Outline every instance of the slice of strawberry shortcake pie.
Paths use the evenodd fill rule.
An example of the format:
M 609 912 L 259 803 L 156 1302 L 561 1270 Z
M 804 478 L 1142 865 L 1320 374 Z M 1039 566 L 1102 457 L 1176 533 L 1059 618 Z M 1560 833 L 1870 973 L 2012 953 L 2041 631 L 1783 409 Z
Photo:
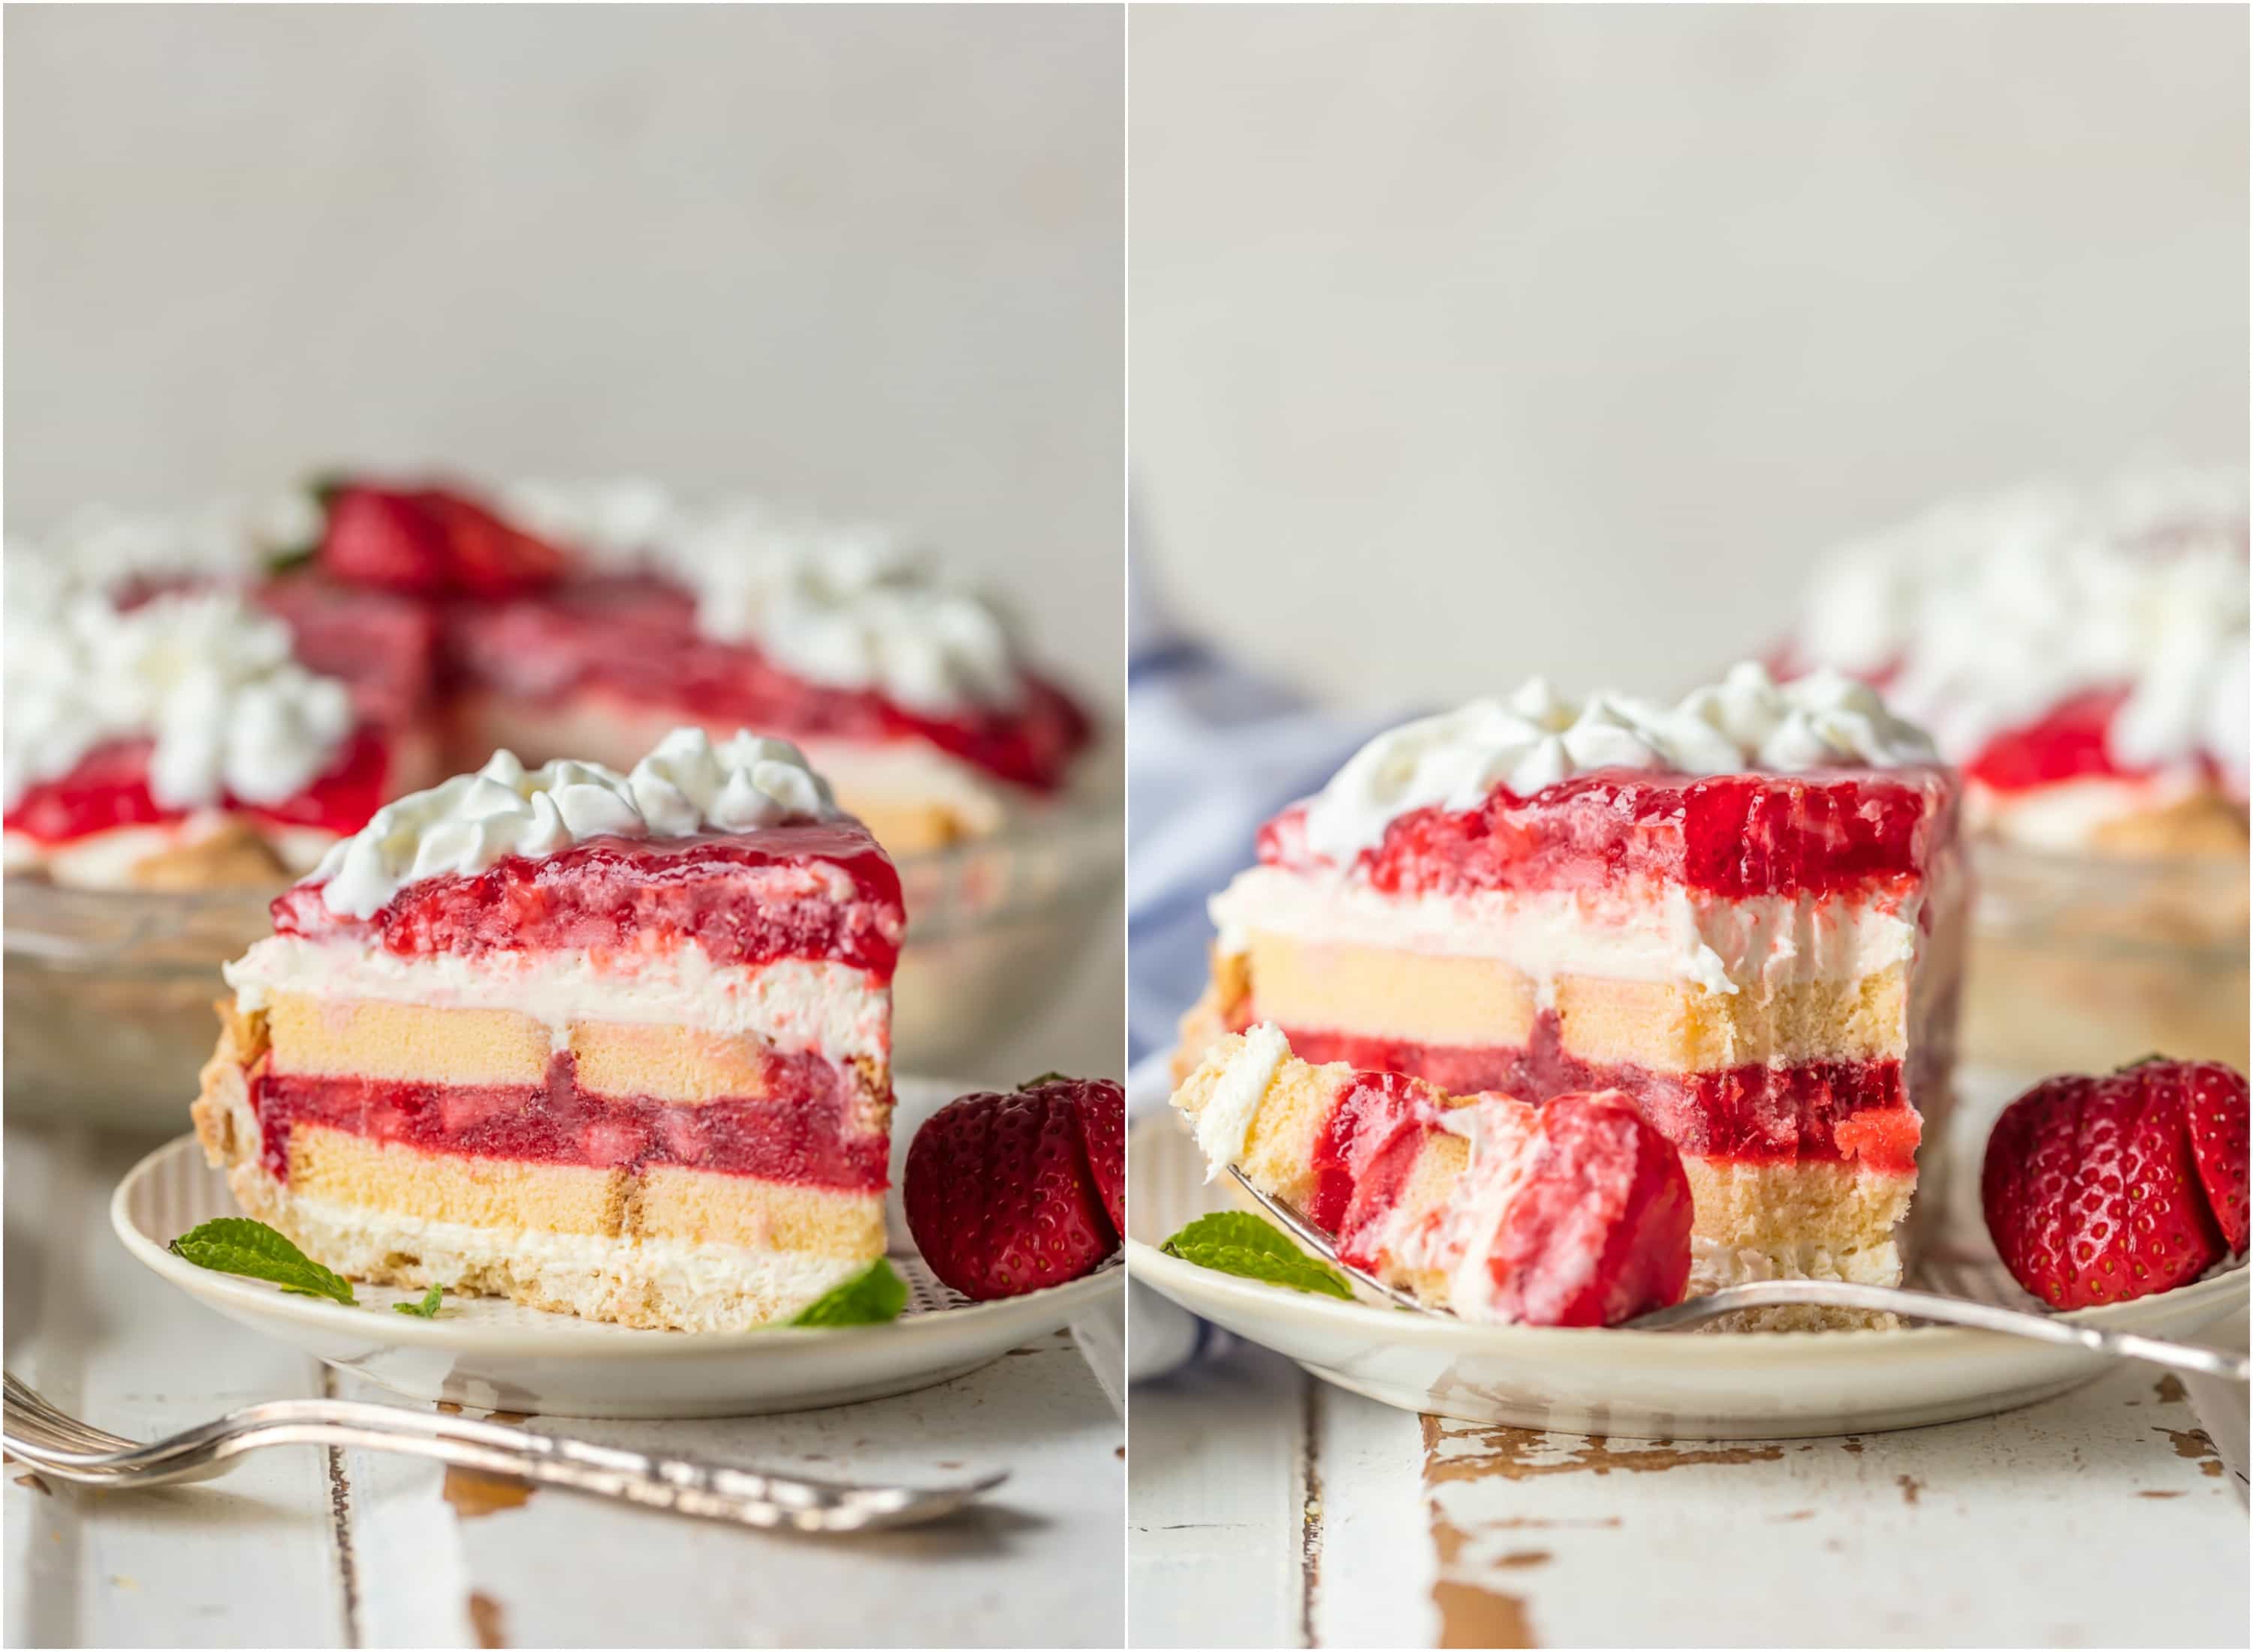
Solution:
M 1617 1091 L 1560 1093 L 1538 1107 L 1503 1097 L 1457 1098 L 1419 1078 L 1298 1060 L 1280 1028 L 1264 1022 L 1216 1044 L 1174 1095 L 1172 1105 L 1191 1121 L 1215 1173 L 1232 1166 L 1256 1188 L 1293 1207 L 1336 1239 L 1340 1259 L 1468 1321 L 1581 1328 L 1610 1325 L 1682 1300 L 1691 1267 L 1691 1193 L 1676 1148 Z
M 1693 1291 L 1781 1276 L 1900 1283 L 1904 1222 L 1950 1094 L 1966 877 L 1957 839 L 1957 783 L 1921 731 L 1891 714 L 1875 690 L 1831 673 L 1779 686 L 1754 663 L 1671 704 L 1609 693 L 1572 701 L 1538 683 L 1378 735 L 1312 798 L 1287 809 L 1261 831 L 1259 861 L 1214 899 L 1213 986 L 1183 1025 L 1182 1070 L 1227 1035 L 1273 1021 L 1305 1059 L 1412 1076 L 1459 1095 L 1494 1091 L 1535 1104 L 1580 1092 L 1618 1091 L 1678 1150 L 1695 1201 Z
M 273 903 L 274 932 L 226 970 L 234 993 L 192 1115 L 201 1140 L 246 1212 L 282 1230 L 317 1262 L 364 1281 L 503 1295 L 542 1308 L 640 1327 L 726 1330 L 786 1319 L 882 1256 L 891 1091 L 889 988 L 904 921 L 891 861 L 790 744 L 743 733 L 715 745 L 700 728 L 682 728 L 626 772 L 562 760 L 529 771 L 504 750 L 478 770 L 387 805 Z

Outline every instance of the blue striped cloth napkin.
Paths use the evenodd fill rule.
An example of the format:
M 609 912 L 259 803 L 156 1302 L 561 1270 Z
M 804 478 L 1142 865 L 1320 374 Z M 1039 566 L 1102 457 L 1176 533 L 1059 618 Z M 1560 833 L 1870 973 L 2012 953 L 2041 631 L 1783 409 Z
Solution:
M 1128 721 L 1128 1105 L 1131 1117 L 1163 1107 L 1171 1088 L 1169 1068 L 1178 1020 L 1204 987 L 1212 932 L 1205 902 L 1255 859 L 1257 830 L 1279 809 L 1316 791 L 1358 746 L 1401 716 L 1343 717 L 1313 708 L 1300 695 L 1231 662 L 1193 638 L 1164 603 L 1142 559 L 1133 558 L 1129 573 Z M 1140 1382 L 1226 1348 L 1231 1340 L 1143 1286 L 1129 1291 L 1129 1376 Z

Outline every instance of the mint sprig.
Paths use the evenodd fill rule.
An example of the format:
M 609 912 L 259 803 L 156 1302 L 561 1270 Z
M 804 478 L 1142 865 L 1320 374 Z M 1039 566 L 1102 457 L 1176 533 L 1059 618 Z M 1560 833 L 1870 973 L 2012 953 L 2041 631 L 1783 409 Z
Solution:
M 206 1269 L 264 1279 L 279 1285 L 288 1293 L 323 1298 L 345 1305 L 358 1306 L 350 1282 L 308 1257 L 282 1233 L 264 1223 L 243 1217 L 224 1217 L 208 1221 L 173 1240 L 168 1248 L 175 1255 Z
M 441 1284 L 432 1284 L 425 1296 L 418 1302 L 398 1302 L 392 1305 L 394 1312 L 427 1320 L 434 1319 L 437 1315 L 445 1289 Z
M 1345 1276 L 1324 1262 L 1304 1252 L 1280 1229 L 1247 1211 L 1224 1211 L 1199 1216 L 1163 1243 L 1162 1251 L 1204 1267 L 1301 1291 L 1352 1300 L 1353 1293 Z
M 794 1327 L 829 1328 L 884 1323 L 897 1318 L 907 1302 L 908 1288 L 886 1259 L 880 1258 L 863 1271 L 843 1282 L 801 1310 L 786 1323 Z

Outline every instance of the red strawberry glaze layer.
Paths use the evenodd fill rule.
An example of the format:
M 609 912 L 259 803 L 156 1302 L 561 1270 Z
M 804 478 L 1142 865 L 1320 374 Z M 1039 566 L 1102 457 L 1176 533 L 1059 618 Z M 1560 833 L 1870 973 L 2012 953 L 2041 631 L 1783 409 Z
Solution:
M 30 788 L 4 818 L 5 829 L 44 843 L 59 844 L 123 826 L 162 825 L 184 820 L 192 812 L 160 805 L 149 790 L 149 766 L 154 742 L 143 740 L 109 743 L 88 754 L 69 774 Z M 359 830 L 385 799 L 389 765 L 387 741 L 375 729 L 363 726 L 350 738 L 330 770 L 301 792 L 278 804 L 255 805 L 226 795 L 215 807 L 279 825 L 317 828 L 342 836 Z
M 816 1056 L 773 1054 L 767 1058 L 766 1081 L 780 1097 L 716 1100 L 695 1105 L 592 1096 L 578 1089 L 571 1056 L 559 1054 L 543 1086 L 466 1086 L 255 1071 L 248 1088 L 262 1130 L 262 1163 L 278 1180 L 288 1181 L 290 1132 L 300 1123 L 432 1153 L 514 1161 L 631 1170 L 664 1165 L 852 1192 L 879 1193 L 887 1186 L 888 1143 L 882 1133 L 848 1136 L 844 1130 L 852 1101 L 838 1068 Z
M 1757 1063 L 1707 1072 L 1670 1073 L 1586 1062 L 1561 1049 L 1555 1014 L 1542 1015 L 1530 1047 L 1452 1047 L 1343 1033 L 1285 1028 L 1294 1052 L 1309 1063 L 1344 1062 L 1354 1067 L 1412 1075 L 1456 1095 L 1493 1091 L 1535 1102 L 1571 1092 L 1616 1089 L 1630 1097 L 1645 1117 L 1684 1154 L 1717 1160 L 1760 1163 L 1853 1160 L 1865 1170 L 1894 1175 L 1912 1174 L 1922 1126 L 1903 1084 L 1901 1063 L 1890 1060 L 1823 1062 L 1775 1067 Z
M 1552 1098 L 1540 1110 L 1532 1159 L 1522 1175 L 1487 1262 L 1501 1316 L 1532 1324 L 1588 1327 L 1608 1326 L 1681 1300 L 1690 1275 L 1694 1208 L 1691 1192 L 1678 1152 L 1619 1095 L 1573 1093 Z
M 1317 1135 L 1311 1162 L 1315 1186 L 1306 1215 L 1323 1230 L 1339 1234 L 1347 1230 L 1349 1209 L 1357 1197 L 1389 1210 L 1413 1163 L 1417 1147 L 1438 1106 L 1440 1087 L 1398 1071 L 1357 1070 L 1336 1099 Z
M 1523 798 L 1498 786 L 1477 808 L 1454 812 L 1433 806 L 1405 813 L 1389 823 L 1382 842 L 1359 854 L 1354 867 L 1376 889 L 1393 894 L 1460 894 L 1489 889 L 1601 889 L 1633 878 L 1676 884 L 1726 896 L 1838 893 L 1918 876 L 1955 834 L 1956 784 L 1945 769 L 1918 769 L 1691 777 L 1624 770 L 1594 770 Z M 1258 845 L 1261 862 L 1303 872 L 1325 864 L 1307 845 L 1302 803 L 1263 826 Z
M 1483 1105 L 1514 1109 L 1531 1150 L 1495 1230 L 1485 1265 L 1494 1293 L 1475 1315 L 1540 1325 L 1601 1327 L 1680 1300 L 1689 1275 L 1692 1199 L 1678 1151 L 1621 1096 L 1573 1093 L 1554 1097 L 1538 1110 L 1505 1100 Z M 1440 1128 L 1446 1096 L 1434 1086 L 1395 1072 L 1355 1071 L 1342 1088 L 1319 1132 L 1314 1154 L 1315 1188 L 1307 1215 L 1337 1237 L 1339 1255 L 1355 1267 L 1378 1268 L 1395 1212 L 1427 1141 Z M 1475 1161 L 1453 1196 L 1475 1201 L 1483 1195 L 1475 1178 L 1496 1172 Z
M 438 685 L 440 631 L 437 617 L 427 604 L 416 599 L 338 582 L 308 571 L 269 581 L 254 594 L 257 604 L 290 627 L 294 657 L 309 670 L 346 683 L 358 714 L 378 725 L 394 728 L 433 714 L 431 703 Z
M 793 738 L 877 741 L 917 738 L 1004 780 L 1043 791 L 1057 788 L 1090 736 L 1085 714 L 1053 686 L 1028 675 L 1021 701 L 1008 709 L 942 717 L 917 713 L 875 692 L 817 685 L 781 668 L 754 646 L 706 638 L 697 628 L 694 603 L 687 592 L 652 577 L 600 577 L 499 603 L 456 603 L 447 612 L 447 648 L 456 671 L 467 685 L 546 704 L 587 693 L 608 694 L 630 705 L 712 725 L 739 725 Z
M 442 875 L 411 882 L 368 919 L 338 916 L 324 905 L 322 883 L 302 883 L 284 892 L 271 907 L 276 933 L 319 938 L 353 938 L 403 956 L 534 950 L 647 952 L 694 939 L 715 965 L 760 965 L 787 958 L 839 962 L 890 980 L 905 920 L 897 872 L 864 826 L 851 819 L 764 828 L 746 835 L 647 840 L 596 837 L 539 860 L 511 855 L 475 876 Z M 833 886 L 839 876 L 850 886 L 842 898 Z

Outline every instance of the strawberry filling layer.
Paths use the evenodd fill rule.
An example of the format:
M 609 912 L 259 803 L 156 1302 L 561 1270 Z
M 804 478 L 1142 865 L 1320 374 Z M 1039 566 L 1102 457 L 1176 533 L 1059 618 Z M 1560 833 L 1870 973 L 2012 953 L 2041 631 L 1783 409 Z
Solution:
M 1355 1071 L 1340 1091 L 1317 1135 L 1308 1217 L 1337 1236 L 1339 1256 L 1355 1266 L 1380 1269 L 1388 1246 L 1400 1260 L 1451 1269 L 1455 1311 L 1470 1318 L 1560 1326 L 1601 1326 L 1679 1300 L 1689 1273 L 1692 1201 L 1677 1151 L 1622 1098 L 1568 1093 L 1536 1110 L 1507 1101 L 1482 1101 L 1483 1127 L 1516 1141 L 1518 1149 L 1477 1149 L 1441 1207 L 1425 1213 L 1420 1231 L 1399 1233 L 1396 1215 L 1425 1150 L 1443 1126 L 1433 1087 L 1396 1072 Z
M 290 1133 L 300 1123 L 432 1153 L 496 1160 L 634 1171 L 660 1164 L 853 1192 L 880 1192 L 887 1184 L 888 1144 L 882 1133 L 849 1136 L 845 1132 L 852 1099 L 840 1069 L 815 1056 L 770 1056 L 765 1082 L 781 1095 L 689 1105 L 590 1095 L 578 1088 L 571 1056 L 559 1053 L 543 1086 L 446 1085 L 366 1078 L 277 1074 L 262 1067 L 251 1075 L 250 1094 L 262 1134 L 262 1162 L 277 1180 L 288 1181 Z
M 1922 875 L 1932 849 L 1953 838 L 1954 784 L 1943 770 L 1910 769 L 1890 771 L 1840 770 L 1789 776 L 1727 775 L 1699 778 L 1626 770 L 1594 770 L 1524 798 L 1498 787 L 1475 809 L 1456 812 L 1427 806 L 1392 819 L 1380 843 L 1359 854 L 1354 869 L 1387 894 L 1457 894 L 1494 889 L 1600 889 L 1639 878 L 1727 896 L 1870 891 Z M 1259 835 L 1261 861 L 1303 872 L 1327 864 L 1306 843 L 1303 805 L 1270 820 Z
M 862 826 L 842 820 L 769 827 L 750 836 L 649 840 L 596 838 L 540 860 L 511 855 L 476 876 L 441 875 L 412 882 L 370 917 L 362 920 L 331 912 L 317 882 L 293 886 L 271 905 L 276 933 L 315 938 L 353 937 L 401 956 L 562 950 L 599 953 L 661 951 L 694 938 L 715 965 L 760 965 L 787 958 L 838 962 L 890 980 L 904 922 L 897 873 Z
M 1428 1091 L 1415 1079 L 1398 1071 L 1357 1070 L 1335 1102 L 1318 1134 L 1313 1154 L 1314 1189 L 1307 1214 L 1320 1228 L 1343 1235 L 1348 1230 L 1348 1212 L 1359 1192 L 1363 1202 L 1390 1209 L 1412 1166 L 1427 1125 Z
M 30 788 L 4 818 L 5 829 L 43 843 L 62 844 L 120 827 L 165 825 L 185 820 L 193 812 L 159 805 L 150 789 L 149 770 L 154 742 L 141 740 L 109 743 L 93 750 L 67 774 Z M 301 792 L 277 804 L 252 804 L 227 794 L 213 806 L 281 826 L 310 827 L 343 836 L 359 829 L 384 799 L 389 762 L 386 740 L 374 728 L 362 726 L 345 743 L 330 770 Z
M 708 639 L 699 631 L 689 594 L 654 579 L 603 576 L 498 603 L 457 603 L 446 613 L 446 645 L 455 673 L 464 683 L 544 705 L 593 692 L 713 726 L 737 725 L 799 739 L 922 740 L 999 778 L 1044 791 L 1059 787 L 1091 730 L 1085 714 L 1054 687 L 1029 676 L 1020 700 L 1008 708 L 939 716 L 917 713 L 872 691 L 818 685 L 781 668 L 751 645 Z
M 1911 1175 L 1922 1128 L 1896 1060 L 1834 1061 L 1679 1073 L 1587 1062 L 1560 1048 L 1557 1017 L 1547 1012 L 1537 1021 L 1532 1043 L 1526 1048 L 1445 1046 L 1355 1034 L 1285 1028 L 1294 1052 L 1312 1063 L 1343 1062 L 1355 1068 L 1414 1076 L 1458 1095 L 1495 1091 L 1531 1102 L 1570 1092 L 1615 1089 L 1628 1094 L 1650 1122 L 1687 1155 L 1744 1162 L 1852 1161 L 1873 1174 Z M 1335 1126 L 1344 1133 L 1335 1147 L 1317 1147 L 1318 1170 L 1326 1150 L 1342 1163 L 1371 1132 L 1392 1129 L 1391 1101 L 1372 1093 L 1332 1116 Z M 1358 1095 L 1371 1074 L 1364 1072 L 1348 1095 Z

